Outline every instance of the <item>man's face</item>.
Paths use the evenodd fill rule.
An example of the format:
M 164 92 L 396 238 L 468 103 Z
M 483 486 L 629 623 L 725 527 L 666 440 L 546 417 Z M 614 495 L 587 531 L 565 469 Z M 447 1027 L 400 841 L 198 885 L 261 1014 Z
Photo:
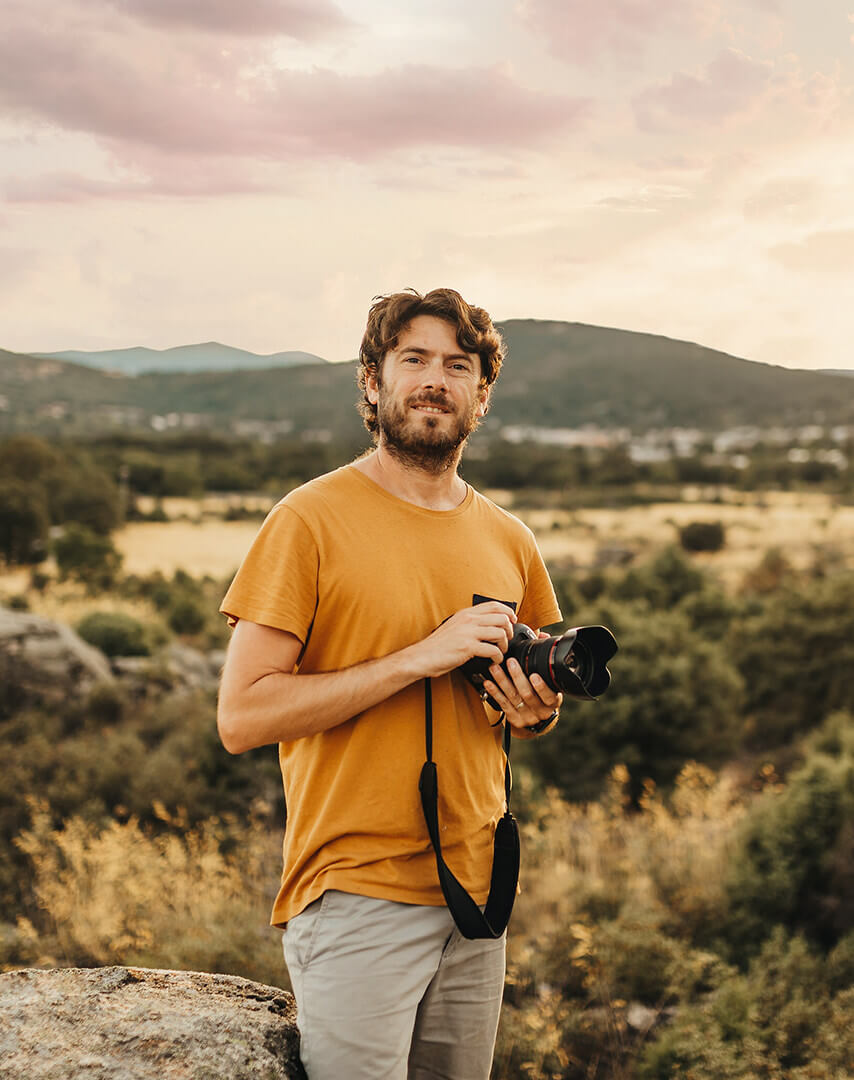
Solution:
M 366 387 L 369 399 L 377 408 L 380 443 L 408 464 L 433 471 L 442 471 L 456 464 L 460 448 L 486 411 L 489 390 L 480 386 L 481 372 L 479 355 L 464 352 L 457 343 L 455 325 L 433 316 L 419 315 L 399 335 L 397 347 L 385 354 L 378 377 L 368 377 Z

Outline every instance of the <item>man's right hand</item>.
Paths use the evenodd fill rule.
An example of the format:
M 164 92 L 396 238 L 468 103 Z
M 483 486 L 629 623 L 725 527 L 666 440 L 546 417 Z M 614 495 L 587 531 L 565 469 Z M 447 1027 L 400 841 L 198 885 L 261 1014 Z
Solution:
M 517 619 L 515 612 L 509 607 L 497 601 L 489 601 L 459 611 L 447 619 L 426 638 L 412 648 L 419 651 L 418 661 L 425 677 L 437 677 L 457 668 L 474 656 L 484 657 L 497 664 L 502 661 L 513 633 L 513 626 Z

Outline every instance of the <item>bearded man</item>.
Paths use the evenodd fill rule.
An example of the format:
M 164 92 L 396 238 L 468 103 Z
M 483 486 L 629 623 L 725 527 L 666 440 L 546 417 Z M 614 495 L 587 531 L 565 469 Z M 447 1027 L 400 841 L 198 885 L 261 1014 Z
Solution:
M 234 627 L 222 678 L 217 721 L 223 745 L 232 753 L 278 743 L 287 813 L 283 872 L 271 922 L 284 930 L 284 953 L 297 1003 L 302 1059 L 310 1080 L 487 1080 L 491 1065 L 504 981 L 504 933 L 472 939 L 459 932 L 446 901 L 419 794 L 419 776 L 425 757 L 425 686 L 430 687 L 431 733 L 426 743 L 443 781 L 439 809 L 441 853 L 480 909 L 489 896 L 495 828 L 505 809 L 505 762 L 501 721 L 522 738 L 551 729 L 562 701 L 536 674 L 529 680 L 514 659 L 502 664 L 516 619 L 535 629 L 561 620 L 555 596 L 531 530 L 468 485 L 457 472 L 464 444 L 486 412 L 505 347 L 488 314 L 448 288 L 423 295 L 411 290 L 374 298 L 360 350 L 360 410 L 376 445 L 372 452 L 291 492 L 272 509 L 220 608 Z M 502 712 L 492 711 L 457 669 L 474 656 L 492 662 L 484 689 Z

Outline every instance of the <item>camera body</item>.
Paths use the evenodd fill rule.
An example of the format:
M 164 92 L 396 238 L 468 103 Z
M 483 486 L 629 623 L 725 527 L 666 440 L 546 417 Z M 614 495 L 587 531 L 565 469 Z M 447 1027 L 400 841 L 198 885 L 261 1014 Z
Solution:
M 608 688 L 611 676 L 606 664 L 618 650 L 616 640 L 605 626 L 583 626 L 570 629 L 559 635 L 540 639 L 529 626 L 517 622 L 501 666 L 507 672 L 507 660 L 516 659 L 527 677 L 537 673 L 553 691 L 581 700 L 595 700 Z M 494 708 L 501 708 L 483 689 L 484 682 L 491 677 L 489 672 L 492 662 L 488 658 L 474 656 L 459 668 L 484 700 Z

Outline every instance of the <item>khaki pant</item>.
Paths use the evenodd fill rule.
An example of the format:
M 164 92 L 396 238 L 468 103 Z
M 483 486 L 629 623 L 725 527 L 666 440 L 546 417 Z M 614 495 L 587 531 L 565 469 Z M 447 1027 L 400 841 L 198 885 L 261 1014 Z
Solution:
M 329 890 L 288 923 L 284 936 L 284 951 L 297 1004 L 302 1060 L 310 1080 L 488 1080 L 503 990 L 506 939 L 469 941 L 460 935 L 447 908 L 410 905 Z

